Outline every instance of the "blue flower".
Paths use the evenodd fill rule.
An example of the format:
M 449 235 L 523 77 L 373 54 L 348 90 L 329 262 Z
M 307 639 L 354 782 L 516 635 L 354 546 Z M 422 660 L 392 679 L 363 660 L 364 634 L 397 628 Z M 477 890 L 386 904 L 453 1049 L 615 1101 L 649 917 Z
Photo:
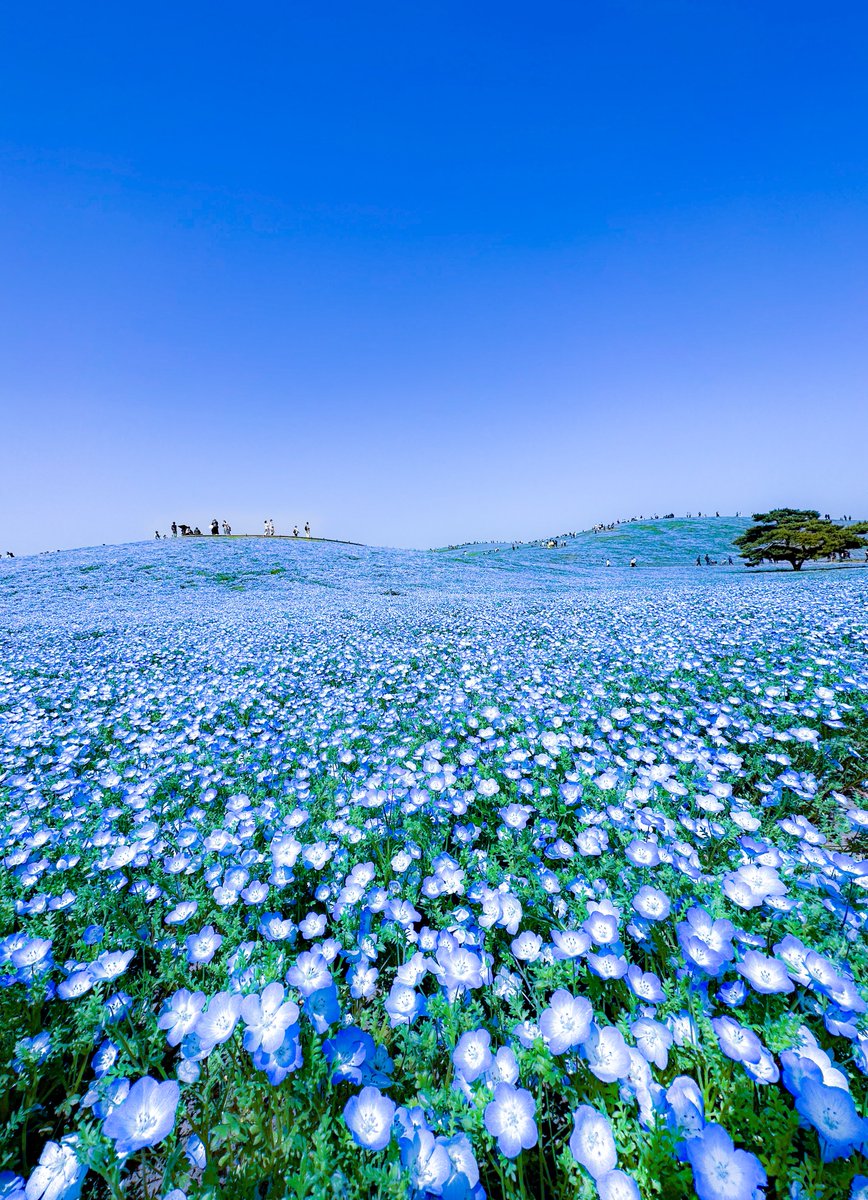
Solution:
M 493 1065 L 494 1057 L 490 1049 L 491 1035 L 484 1028 L 463 1033 L 453 1053 L 453 1062 L 467 1083 L 474 1082 Z
M 791 993 L 794 987 L 786 968 L 780 960 L 766 956 L 755 950 L 749 950 L 735 969 L 746 979 L 754 990 L 761 994 Z
M 322 1048 L 327 1061 L 332 1067 L 331 1081 L 333 1085 L 345 1080 L 358 1085 L 362 1083 L 362 1065 L 368 1060 L 373 1060 L 375 1052 L 375 1044 L 371 1035 L 355 1026 L 350 1026 L 340 1030 L 335 1037 L 324 1042 Z
M 199 1014 L 195 1022 L 194 1031 L 204 1047 L 211 1047 L 226 1042 L 232 1035 L 239 1019 L 242 1002 L 242 997 L 239 993 L 219 992 L 212 997 L 206 1010 Z
M 630 1052 L 619 1029 L 614 1026 L 606 1026 L 601 1029 L 594 1027 L 584 1045 L 584 1050 L 591 1072 L 605 1084 L 626 1078 L 630 1070 Z
M 413 988 L 396 980 L 393 984 L 384 1006 L 393 1029 L 402 1024 L 411 1025 L 416 1018 L 425 1012 L 426 1004 L 424 996 Z
M 821 1081 L 807 1077 L 802 1080 L 800 1092 L 795 1101 L 795 1108 L 817 1132 L 820 1140 L 822 1161 L 827 1162 L 847 1155 L 854 1149 L 862 1148 L 868 1139 L 868 1118 L 860 1118 L 850 1093 L 838 1087 L 829 1086 Z
M 23 1194 L 27 1200 L 78 1200 L 87 1167 L 79 1163 L 76 1152 L 78 1141 L 77 1135 L 68 1135 L 59 1142 L 49 1141 L 44 1145 L 38 1164 L 28 1180 Z
M 684 1154 L 692 1167 L 695 1192 L 698 1200 L 755 1200 L 759 1188 L 765 1187 L 767 1177 L 758 1159 L 752 1154 L 734 1147 L 732 1139 L 722 1126 L 708 1123 L 697 1137 L 689 1139 L 684 1145 Z
M 452 1166 L 448 1152 L 439 1140 L 435 1141 L 434 1135 L 427 1128 L 420 1128 L 415 1130 L 411 1139 L 402 1139 L 402 1163 L 410 1175 L 410 1179 L 416 1194 L 423 1196 L 427 1194 L 442 1195 L 443 1189 L 452 1171 Z
M 671 909 L 671 903 L 667 895 L 658 889 L 646 885 L 641 887 L 632 902 L 633 907 L 638 914 L 647 920 L 656 921 L 663 921 L 669 916 Z
M 660 1022 L 652 1019 L 643 1017 L 632 1023 L 631 1028 L 638 1050 L 648 1062 L 653 1062 L 659 1069 L 665 1070 L 668 1060 L 668 1052 L 673 1040 L 673 1036 L 667 1027 Z
M 484 1121 L 486 1129 L 497 1141 L 500 1152 L 508 1158 L 514 1158 L 524 1149 L 529 1149 L 536 1145 L 538 1134 L 535 1119 L 536 1102 L 530 1092 L 507 1083 L 496 1083 L 494 1091 L 494 1099 L 485 1106 Z
M 282 1044 L 287 1029 L 299 1020 L 299 1006 L 291 1001 L 284 1001 L 285 987 L 277 981 L 268 984 L 260 995 L 245 996 L 240 1007 L 240 1014 L 247 1027 L 242 1040 L 245 1049 L 252 1053 L 261 1047 L 266 1054 L 273 1053 Z
M 186 939 L 187 955 L 187 962 L 193 964 L 205 964 L 210 962 L 223 940 L 222 935 L 218 934 L 212 925 L 207 925 L 199 933 L 188 935 Z
M 122 1156 L 134 1153 L 138 1150 L 152 1146 L 163 1140 L 173 1130 L 180 1097 L 179 1084 L 173 1080 L 160 1083 L 147 1075 L 137 1081 L 130 1089 L 124 1101 L 110 1113 L 103 1123 L 103 1134 L 115 1141 L 117 1153 Z
M 583 1044 L 590 1034 L 593 1017 L 593 1009 L 588 1000 L 583 997 L 575 997 L 565 989 L 558 989 L 552 994 L 549 1006 L 540 1016 L 539 1028 L 552 1054 L 559 1055 L 574 1047 Z
M 569 1147 L 574 1160 L 585 1168 L 595 1180 L 613 1170 L 617 1163 L 617 1152 L 610 1122 L 605 1116 L 589 1105 L 581 1105 L 574 1113 L 574 1128 L 569 1141 Z
M 343 1118 L 356 1144 L 367 1150 L 378 1151 L 383 1149 L 389 1144 L 396 1105 L 377 1088 L 368 1086 L 362 1089 L 359 1094 L 350 1098 L 343 1110 Z
M 170 1046 L 177 1046 L 194 1027 L 205 1002 L 205 993 L 201 991 L 192 993 L 186 988 L 177 991 L 164 1005 L 157 1022 L 159 1029 L 167 1031 L 167 1041 Z
M 755 1033 L 728 1017 L 724 1016 L 712 1020 L 712 1025 L 717 1036 L 720 1047 L 724 1054 L 735 1061 L 743 1063 L 755 1063 L 759 1061 L 763 1050 L 763 1045 Z
M 641 1200 L 639 1189 L 635 1181 L 620 1169 L 614 1169 L 596 1180 L 599 1200 Z

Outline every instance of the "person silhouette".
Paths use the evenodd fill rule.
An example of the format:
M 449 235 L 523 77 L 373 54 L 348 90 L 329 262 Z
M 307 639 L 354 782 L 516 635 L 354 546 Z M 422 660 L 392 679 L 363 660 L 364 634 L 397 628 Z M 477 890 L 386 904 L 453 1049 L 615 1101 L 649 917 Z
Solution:
M 311 538 L 311 531 L 309 522 L 306 522 L 304 528 L 305 535 L 307 538 Z

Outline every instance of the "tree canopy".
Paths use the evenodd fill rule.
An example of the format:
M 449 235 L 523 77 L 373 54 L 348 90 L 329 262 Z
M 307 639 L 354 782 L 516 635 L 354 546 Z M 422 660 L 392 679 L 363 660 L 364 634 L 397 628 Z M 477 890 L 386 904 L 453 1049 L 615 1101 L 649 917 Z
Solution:
M 765 560 L 791 563 L 795 570 L 800 570 L 805 561 L 817 559 L 868 545 L 868 522 L 862 521 L 845 526 L 820 516 L 819 511 L 782 508 L 763 513 L 755 513 L 752 518 L 755 523 L 734 541 L 748 565 L 755 566 Z

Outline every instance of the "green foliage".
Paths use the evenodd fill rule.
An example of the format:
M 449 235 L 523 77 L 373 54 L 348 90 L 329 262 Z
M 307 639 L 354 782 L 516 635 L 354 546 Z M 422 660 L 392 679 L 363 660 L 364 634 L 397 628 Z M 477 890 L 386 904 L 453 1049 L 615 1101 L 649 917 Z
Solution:
M 819 511 L 782 508 L 752 515 L 754 524 L 733 541 L 748 564 L 754 567 L 766 560 L 791 563 L 795 570 L 800 570 L 804 562 L 829 556 L 866 545 L 865 535 L 868 530 L 868 522 L 861 522 L 845 527 L 820 516 Z

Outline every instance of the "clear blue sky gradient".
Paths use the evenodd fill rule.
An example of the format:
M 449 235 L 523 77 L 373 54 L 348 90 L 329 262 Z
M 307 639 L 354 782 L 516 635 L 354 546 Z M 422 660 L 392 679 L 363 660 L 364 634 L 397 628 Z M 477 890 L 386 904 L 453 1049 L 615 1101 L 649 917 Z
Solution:
M 0 16 L 0 542 L 18 551 L 137 539 L 178 520 L 229 519 L 237 531 L 311 520 L 315 533 L 383 544 L 425 546 L 478 538 L 532 537 L 644 511 L 746 511 L 788 502 L 867 516 L 868 382 L 868 10 L 858 3 L 691 2 L 577 3 L 75 4 L 9 0 Z

